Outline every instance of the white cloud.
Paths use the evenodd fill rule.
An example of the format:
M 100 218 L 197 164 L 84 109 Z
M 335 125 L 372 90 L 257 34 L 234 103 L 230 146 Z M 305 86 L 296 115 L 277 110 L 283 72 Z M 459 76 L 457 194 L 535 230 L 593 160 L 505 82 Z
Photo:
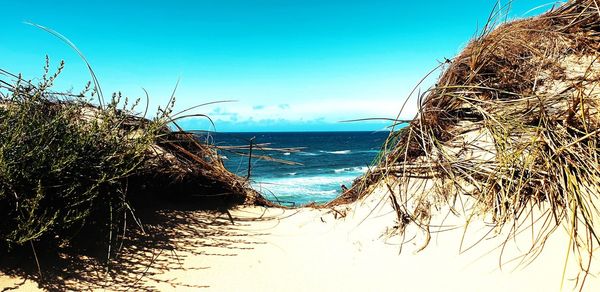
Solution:
M 258 122 L 270 120 L 284 120 L 292 122 L 319 120 L 326 122 L 335 122 L 343 120 L 359 119 L 364 118 L 396 118 L 403 104 L 403 100 L 378 99 L 358 100 L 329 99 L 320 101 L 289 101 L 284 104 L 262 104 L 232 103 L 224 105 L 219 105 L 212 109 L 209 115 L 214 121 L 251 121 Z M 409 119 L 413 117 L 416 112 L 416 106 L 413 100 L 407 106 L 405 111 L 401 116 L 402 119 Z

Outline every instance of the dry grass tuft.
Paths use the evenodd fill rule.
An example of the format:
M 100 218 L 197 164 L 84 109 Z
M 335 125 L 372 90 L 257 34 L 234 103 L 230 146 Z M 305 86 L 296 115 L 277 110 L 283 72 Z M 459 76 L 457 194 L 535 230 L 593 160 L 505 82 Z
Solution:
M 596 0 L 580 0 L 567 3 L 538 17 L 505 23 L 492 30 L 493 17 L 480 36 L 471 41 L 461 54 L 444 65 L 444 70 L 436 85 L 421 96 L 419 114 L 408 126 L 391 134 L 378 167 L 365 176 L 358 196 L 368 195 L 370 187 L 378 183 L 388 184 L 400 224 L 414 223 L 428 233 L 432 213 L 443 206 L 450 206 L 453 212 L 465 212 L 468 219 L 477 216 L 491 218 L 496 227 L 501 228 L 507 224 L 516 229 L 523 225 L 517 222 L 529 215 L 536 206 L 549 209 L 541 220 L 548 222 L 533 244 L 542 247 L 545 240 L 560 224 L 566 223 L 569 227 L 572 251 L 586 259 L 600 243 L 599 227 L 600 163 L 599 133 L 600 129 L 600 9 Z M 466 211 L 461 203 L 467 196 L 476 203 Z M 592 262 L 582 262 L 584 272 Z

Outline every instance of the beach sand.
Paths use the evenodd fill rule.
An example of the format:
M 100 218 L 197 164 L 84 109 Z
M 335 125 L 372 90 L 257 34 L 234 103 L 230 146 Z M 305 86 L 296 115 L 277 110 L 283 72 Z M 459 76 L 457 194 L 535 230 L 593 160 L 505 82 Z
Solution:
M 433 218 L 446 226 L 460 226 L 456 229 L 439 232 L 434 229 L 429 245 L 418 253 L 426 237 L 416 228 L 407 229 L 405 237 L 384 235 L 394 226 L 395 215 L 383 190 L 379 190 L 365 200 L 350 205 L 346 218 L 336 219 L 336 212 L 306 208 L 292 209 L 245 207 L 232 212 L 236 224 L 231 225 L 226 215 L 192 211 L 174 214 L 169 216 L 191 216 L 196 221 L 180 221 L 171 232 L 174 251 L 156 245 L 152 248 L 134 248 L 130 250 L 134 256 L 124 257 L 130 267 L 122 269 L 109 280 L 97 286 L 78 280 L 66 281 L 66 287 L 81 289 L 90 288 L 95 290 L 152 289 L 167 291 L 205 290 L 210 291 L 560 291 L 568 240 L 564 229 L 556 230 L 536 259 L 527 265 L 517 265 L 509 260 L 525 253 L 531 245 L 532 231 L 524 232 L 501 249 L 507 232 L 496 234 L 484 224 L 484 220 L 473 220 L 465 238 L 460 216 L 445 216 L 446 211 Z M 575 287 L 579 269 L 572 255 L 568 261 L 564 290 L 569 291 Z M 587 278 L 584 291 L 600 291 L 600 280 L 592 275 Z M 0 287 L 9 287 L 24 280 L 0 275 Z M 27 291 L 35 291 L 37 285 L 30 280 L 18 288 Z M 592 272 L 598 275 L 598 267 L 592 264 Z M 152 253 L 156 256 L 138 257 Z M 471 249 L 466 248 L 477 242 Z M 500 269 L 500 259 L 504 263 Z

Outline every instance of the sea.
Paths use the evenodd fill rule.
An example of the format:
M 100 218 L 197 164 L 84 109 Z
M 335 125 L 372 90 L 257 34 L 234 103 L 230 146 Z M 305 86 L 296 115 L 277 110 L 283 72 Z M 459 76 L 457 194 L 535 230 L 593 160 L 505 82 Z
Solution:
M 269 199 L 284 205 L 293 206 L 304 205 L 313 202 L 320 204 L 329 202 L 341 194 L 341 185 L 351 187 L 353 181 L 367 171 L 374 163 L 382 146 L 389 134 L 386 130 L 373 132 L 287 132 L 241 133 L 211 133 L 209 137 L 211 143 L 227 149 L 220 150 L 220 154 L 227 169 L 243 177 L 247 177 L 250 165 L 250 179 L 252 187 Z M 251 141 L 253 145 L 251 160 L 248 156 L 248 149 L 241 149 L 234 146 L 248 146 Z M 281 151 L 271 150 L 272 148 L 284 150 Z M 266 158 L 258 158 L 259 154 Z M 200 139 L 207 139 L 206 135 Z

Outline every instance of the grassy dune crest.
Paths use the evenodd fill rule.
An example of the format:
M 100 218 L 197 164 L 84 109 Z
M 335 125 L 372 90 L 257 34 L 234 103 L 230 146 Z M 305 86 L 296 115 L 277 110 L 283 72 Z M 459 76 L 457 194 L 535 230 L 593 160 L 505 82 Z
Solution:
M 513 234 L 531 225 L 521 221 L 535 213 L 538 222 L 544 222 L 542 230 L 535 233 L 533 246 L 541 247 L 549 236 L 562 224 L 568 226 L 572 249 L 580 258 L 583 271 L 591 265 L 591 255 L 600 243 L 599 212 L 600 178 L 600 118 L 598 109 L 600 105 L 600 9 L 594 0 L 580 0 L 568 2 L 540 16 L 496 25 L 502 11 L 496 10 L 480 36 L 471 41 L 458 56 L 444 64 L 443 72 L 436 85 L 420 97 L 419 113 L 406 128 L 393 132 L 388 140 L 380 164 L 365 177 L 361 195 L 365 196 L 374 185 L 385 184 L 391 193 L 390 197 L 398 216 L 398 228 L 401 232 L 411 223 L 430 234 L 432 213 L 450 205 L 451 212 L 471 218 L 487 218 L 498 228 L 510 228 Z M 471 200 L 472 205 L 464 205 L 465 200 Z

